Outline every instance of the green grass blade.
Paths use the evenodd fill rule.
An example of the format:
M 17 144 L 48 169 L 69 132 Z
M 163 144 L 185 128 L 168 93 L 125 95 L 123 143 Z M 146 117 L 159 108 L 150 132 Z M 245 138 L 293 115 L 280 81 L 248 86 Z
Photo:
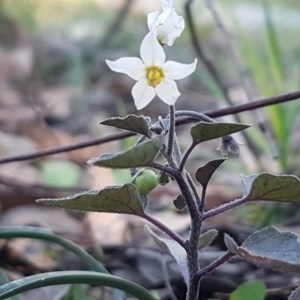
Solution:
M 2 268 L 0 268 L 0 287 L 3 284 L 5 284 L 9 282 L 10 281 L 5 274 Z M 11 300 L 20 300 L 20 298 L 19 297 L 15 295 L 16 296 L 11 297 Z
M 158 300 L 151 293 L 142 287 L 132 282 L 112 275 L 89 271 L 60 271 L 58 272 L 51 272 L 30 276 L 5 284 L 0 287 L 0 300 L 19 294 L 23 292 L 35 289 L 42 287 L 63 284 L 90 284 L 110 287 L 119 289 L 141 300 Z
M 108 274 L 109 273 L 103 265 L 93 257 L 84 250 L 72 242 L 65 239 L 56 235 L 51 231 L 43 228 L 31 227 L 30 226 L 26 227 L 14 226 L 16 227 L 0 227 L 0 238 L 6 239 L 13 238 L 32 238 L 49 241 L 58 244 L 64 248 L 72 252 L 80 258 L 87 263 L 90 269 L 95 271 Z M 123 298 L 122 294 L 118 291 L 113 291 L 116 300 L 122 300 Z
M 275 91 L 279 93 L 283 91 L 283 69 L 281 59 L 281 53 L 275 26 L 275 24 L 272 18 L 271 13 L 270 7 L 268 3 L 268 0 L 264 0 L 263 4 L 263 8 L 265 20 L 265 24 L 267 37 L 268 55 L 268 59 L 271 72 L 274 81 L 275 87 Z

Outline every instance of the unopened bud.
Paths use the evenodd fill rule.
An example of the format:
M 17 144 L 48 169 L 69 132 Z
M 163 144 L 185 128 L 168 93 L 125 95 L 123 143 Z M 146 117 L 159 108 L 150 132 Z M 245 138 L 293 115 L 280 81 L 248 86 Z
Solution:
M 228 135 L 223 137 L 222 138 L 221 143 L 217 150 L 220 150 L 222 156 L 224 157 L 228 157 L 228 152 L 231 152 L 233 155 L 238 156 L 239 156 L 240 152 L 240 145 L 244 145 L 241 143 L 240 143 L 230 135 Z

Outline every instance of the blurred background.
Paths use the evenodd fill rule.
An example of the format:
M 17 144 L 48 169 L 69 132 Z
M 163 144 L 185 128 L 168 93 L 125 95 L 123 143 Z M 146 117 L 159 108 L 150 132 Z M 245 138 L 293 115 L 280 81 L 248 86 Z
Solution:
M 168 113 L 168 107 L 157 98 L 143 111 L 136 111 L 131 94 L 131 89 L 134 83 L 129 77 L 112 72 L 105 64 L 106 59 L 113 60 L 126 56 L 139 56 L 140 43 L 147 32 L 147 13 L 161 9 L 158 1 L 126 0 L 111 1 L 103 0 L 0 0 L 0 158 L 81 142 L 111 134 L 118 131 L 97 124 L 106 117 L 123 116 L 129 113 L 149 115 L 153 120 Z M 176 40 L 174 46 L 166 49 L 167 59 L 190 64 L 197 56 L 198 65 L 195 73 L 178 83 L 182 96 L 177 101 L 176 108 L 193 110 L 201 112 L 300 90 L 300 2 L 292 0 L 232 0 L 211 2 L 212 6 L 206 5 L 204 1 L 194 1 L 190 7 L 199 49 L 191 41 L 191 35 L 182 0 L 173 0 L 176 11 L 185 17 L 186 27 L 181 37 Z M 143 233 L 142 222 L 133 218 L 102 214 L 76 214 L 33 204 L 36 198 L 60 197 L 88 189 L 99 189 L 108 185 L 119 184 L 131 181 L 129 172 L 88 167 L 86 161 L 103 153 L 125 150 L 133 144 L 136 138 L 130 138 L 125 140 L 26 161 L 14 162 L 0 165 L 0 225 L 32 225 L 46 227 L 86 247 L 103 247 L 109 245 L 137 245 L 146 238 Z M 242 191 L 239 174 L 247 174 L 265 171 L 277 174 L 292 174 L 300 176 L 300 119 L 298 115 L 300 108 L 300 101 L 296 100 L 254 112 L 247 112 L 234 116 L 227 116 L 218 120 L 249 123 L 254 125 L 244 134 L 237 134 L 236 139 L 243 143 L 239 158 L 231 156 L 214 176 L 208 192 L 207 209 L 241 196 Z M 245 226 L 245 233 L 268 224 L 279 224 L 283 226 L 298 225 L 299 214 L 293 205 L 267 205 L 259 203 L 247 206 L 226 214 L 207 226 L 218 226 L 239 235 L 236 225 Z M 180 192 L 172 182 L 167 187 L 157 189 L 151 193 L 149 207 L 155 216 L 175 230 L 182 232 L 188 232 L 189 220 L 187 212 L 177 212 L 171 202 Z M 31 245 L 35 251 L 26 243 L 15 246 L 22 253 L 21 258 L 31 262 L 33 269 L 51 270 L 62 262 L 44 245 L 44 249 Z M 209 160 L 221 156 L 217 149 L 220 141 L 213 141 L 202 145 L 193 153 L 187 167 L 193 176 L 197 168 Z M 190 144 L 189 126 L 185 125 L 178 129 L 179 139 L 183 150 Z M 267 128 L 267 137 L 260 129 L 262 123 Z M 2 265 L 8 262 L 6 256 L 2 261 Z

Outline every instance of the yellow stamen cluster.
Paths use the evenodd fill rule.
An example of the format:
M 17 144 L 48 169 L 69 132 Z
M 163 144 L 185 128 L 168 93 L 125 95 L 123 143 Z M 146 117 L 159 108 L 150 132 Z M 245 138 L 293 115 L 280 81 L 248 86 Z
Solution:
M 163 76 L 164 78 L 163 70 L 155 66 L 153 66 L 146 69 L 146 74 L 147 82 L 149 86 L 155 87 L 159 84 L 161 83 Z

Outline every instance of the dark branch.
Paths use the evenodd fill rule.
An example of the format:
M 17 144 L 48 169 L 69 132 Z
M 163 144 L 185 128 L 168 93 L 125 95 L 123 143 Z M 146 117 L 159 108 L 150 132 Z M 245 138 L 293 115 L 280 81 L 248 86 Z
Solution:
M 134 133 L 126 132 L 122 132 L 120 133 L 114 134 L 104 137 L 66 146 L 52 148 L 34 152 L 29 154 L 20 155 L 16 156 L 12 156 L 0 159 L 0 164 L 8 163 L 12 162 L 28 160 L 45 156 L 50 155 L 59 154 L 57 153 L 67 152 L 84 148 L 98 145 L 113 141 L 119 140 L 125 138 L 136 135 Z M 261 99 L 248 103 L 237 105 L 231 107 L 203 112 L 203 114 L 212 118 L 215 118 L 247 111 L 268 106 L 286 102 L 296 100 L 300 98 L 300 91 L 297 91 L 289 93 L 269 98 Z M 198 121 L 194 119 L 196 118 L 186 117 L 177 121 L 175 125 L 179 126 L 183 124 Z

